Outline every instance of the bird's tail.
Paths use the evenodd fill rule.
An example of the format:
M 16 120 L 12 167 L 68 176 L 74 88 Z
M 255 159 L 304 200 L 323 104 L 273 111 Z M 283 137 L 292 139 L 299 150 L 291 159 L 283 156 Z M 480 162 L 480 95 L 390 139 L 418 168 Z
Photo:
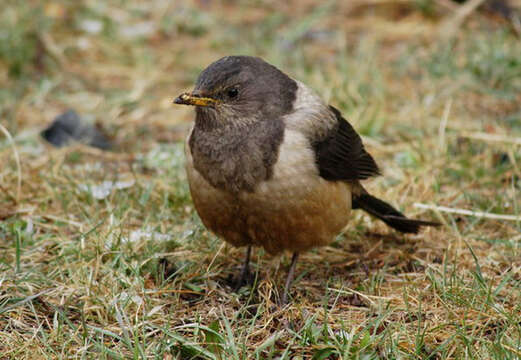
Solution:
M 418 233 L 418 232 L 422 226 L 437 226 L 442 225 L 437 222 L 418 220 L 408 218 L 389 204 L 367 193 L 363 193 L 353 197 L 352 209 L 361 209 L 373 216 L 381 220 L 391 227 L 403 233 Z

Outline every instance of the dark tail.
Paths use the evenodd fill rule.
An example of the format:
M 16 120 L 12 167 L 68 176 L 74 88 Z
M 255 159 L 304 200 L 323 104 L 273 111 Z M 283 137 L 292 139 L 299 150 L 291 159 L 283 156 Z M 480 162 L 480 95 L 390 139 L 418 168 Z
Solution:
M 421 226 L 437 226 L 441 225 L 440 223 L 428 221 L 411 219 L 408 218 L 389 204 L 379 199 L 368 194 L 361 194 L 360 195 L 353 197 L 352 209 L 361 209 L 373 216 L 381 220 L 391 227 L 403 233 L 418 233 Z

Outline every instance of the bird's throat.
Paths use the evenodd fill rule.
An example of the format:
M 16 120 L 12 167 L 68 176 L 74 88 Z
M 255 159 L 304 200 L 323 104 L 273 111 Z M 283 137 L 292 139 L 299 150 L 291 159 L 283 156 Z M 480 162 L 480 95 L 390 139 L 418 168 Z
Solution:
M 220 120 L 202 116 L 198 112 L 194 128 L 188 141 L 195 168 L 207 181 L 215 187 L 233 193 L 237 193 L 243 191 L 252 192 L 259 182 L 269 179 L 272 175 L 274 165 L 278 157 L 279 148 L 284 136 L 284 125 L 281 119 L 275 119 L 271 121 L 258 122 L 250 126 L 244 127 L 231 124 L 216 124 L 211 122 Z

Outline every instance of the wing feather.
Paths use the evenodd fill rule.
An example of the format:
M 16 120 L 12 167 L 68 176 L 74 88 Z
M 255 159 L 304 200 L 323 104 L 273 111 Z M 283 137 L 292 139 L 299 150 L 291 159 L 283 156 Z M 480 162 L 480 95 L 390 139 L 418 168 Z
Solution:
M 318 141 L 313 142 L 313 146 L 316 154 L 316 160 L 319 170 L 320 176 L 327 180 L 334 181 L 350 181 L 363 180 L 380 174 L 378 167 L 372 156 L 366 151 L 360 137 L 354 129 L 335 107 L 329 105 L 329 109 L 334 113 L 338 123 L 330 130 L 326 137 Z

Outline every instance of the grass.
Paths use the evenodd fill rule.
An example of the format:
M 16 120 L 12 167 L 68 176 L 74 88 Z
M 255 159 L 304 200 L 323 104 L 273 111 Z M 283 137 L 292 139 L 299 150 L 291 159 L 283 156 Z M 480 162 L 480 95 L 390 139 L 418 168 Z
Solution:
M 509 141 L 521 135 L 521 41 L 509 24 L 481 12 L 473 13 L 452 36 L 444 36 L 445 22 L 455 14 L 440 1 L 366 2 L 300 2 L 240 1 L 136 2 L 53 1 L 7 2 L 0 16 L 0 121 L 13 137 L 21 160 L 22 190 L 17 195 L 18 169 L 10 142 L 2 136 L 0 145 L 0 358 L 304 359 L 517 359 L 521 357 L 521 223 L 418 211 L 415 202 L 494 213 L 520 215 L 520 148 Z M 283 309 L 274 303 L 289 266 L 289 257 L 272 258 L 259 249 L 255 253 L 256 287 L 232 293 L 228 282 L 243 261 L 243 250 L 229 247 L 205 229 L 192 206 L 183 166 L 183 141 L 193 115 L 190 109 L 171 107 L 172 98 L 191 87 L 199 71 L 220 56 L 237 53 L 260 55 L 314 88 L 327 100 L 339 108 L 362 134 L 385 175 L 365 183 L 372 193 L 394 203 L 411 216 L 439 219 L 445 226 L 413 236 L 401 235 L 365 215 L 355 212 L 347 229 L 330 245 L 304 254 L 298 265 L 292 303 Z M 105 153 L 80 144 L 56 150 L 37 135 L 53 118 L 70 107 L 102 126 L 115 145 L 113 150 Z M 130 185 L 97 200 L 91 189 L 104 181 L 124 181 Z M 468 134 L 503 135 L 502 141 L 480 140 Z

